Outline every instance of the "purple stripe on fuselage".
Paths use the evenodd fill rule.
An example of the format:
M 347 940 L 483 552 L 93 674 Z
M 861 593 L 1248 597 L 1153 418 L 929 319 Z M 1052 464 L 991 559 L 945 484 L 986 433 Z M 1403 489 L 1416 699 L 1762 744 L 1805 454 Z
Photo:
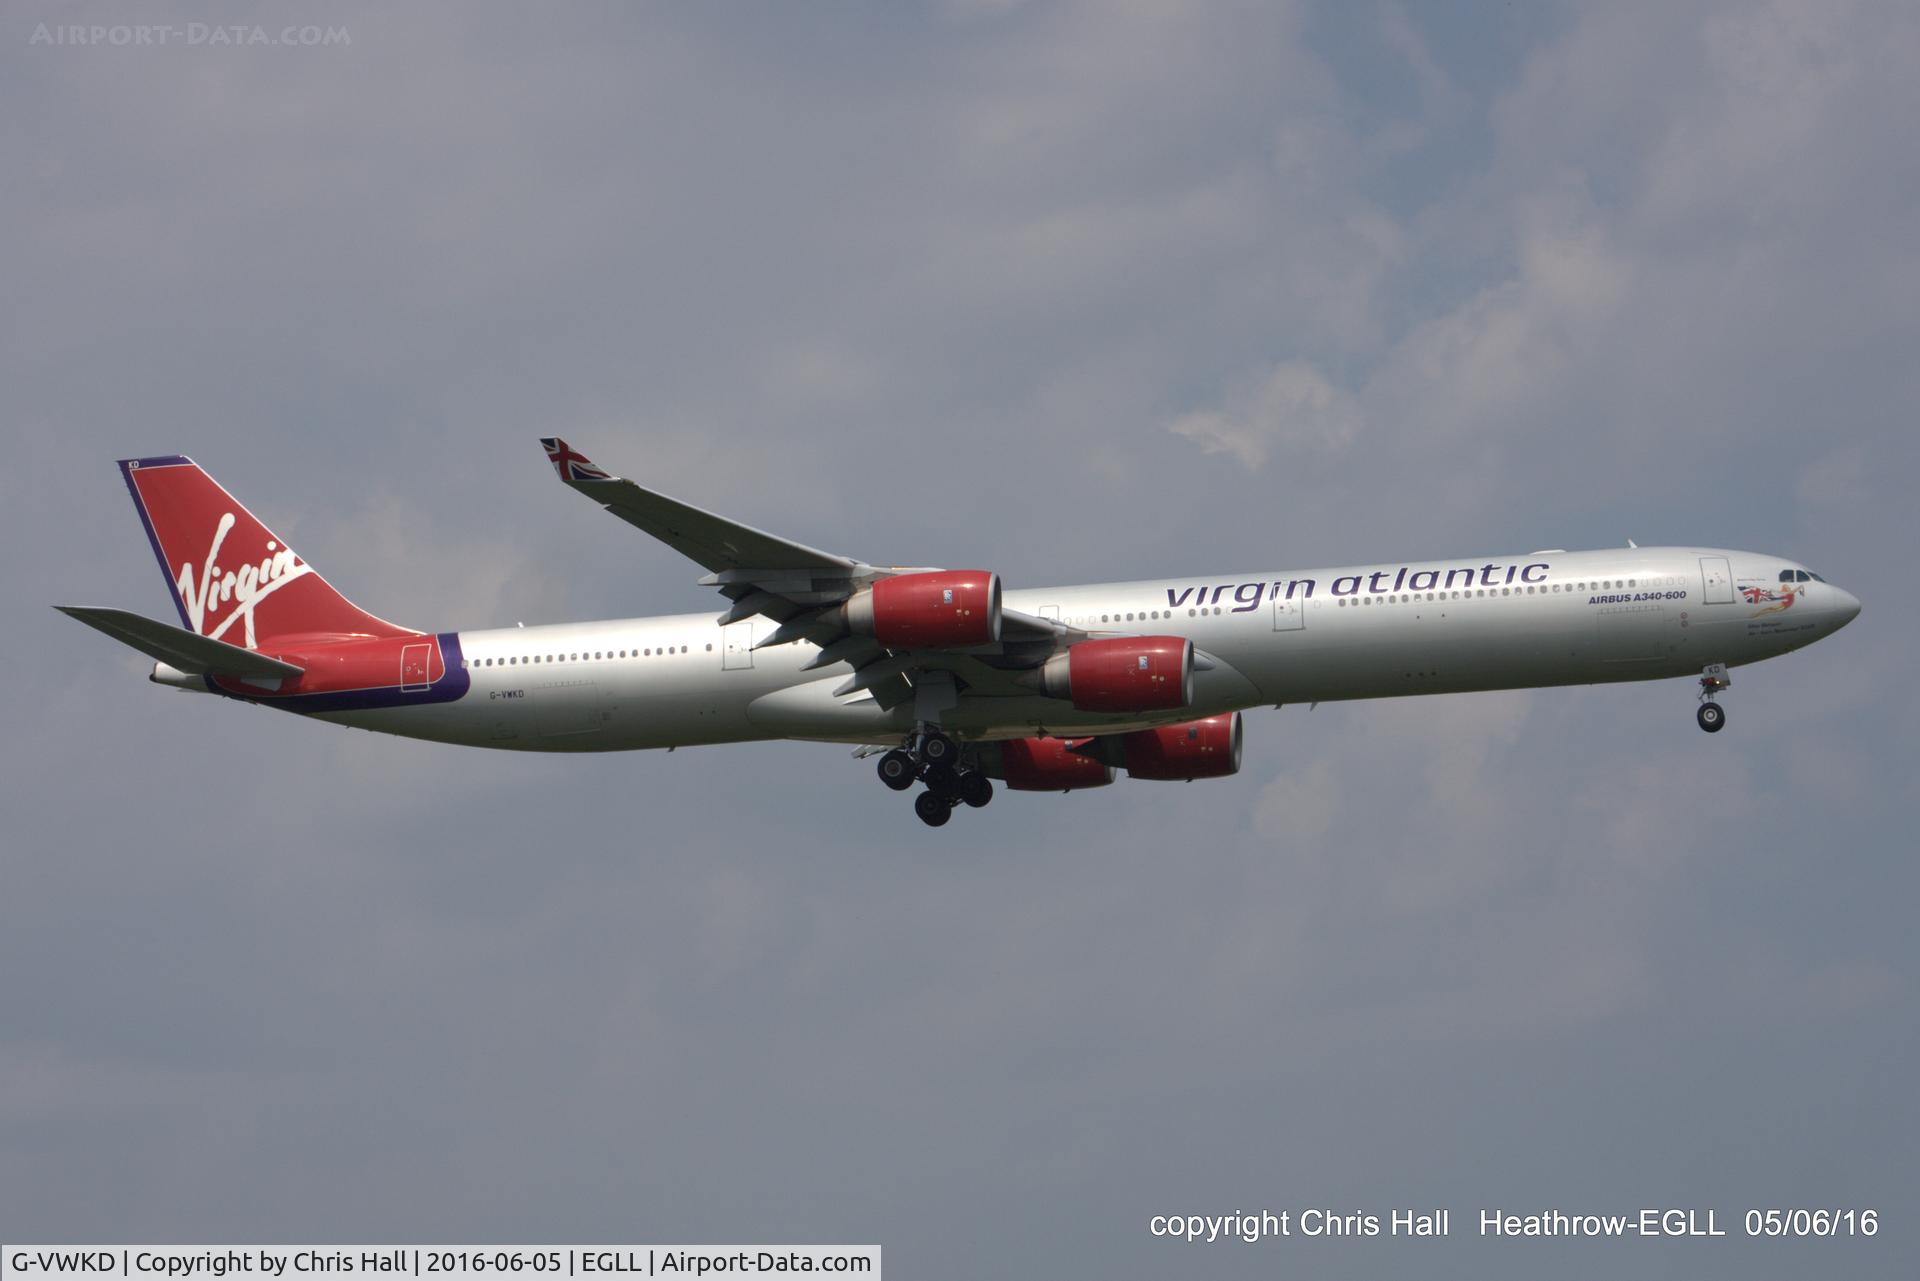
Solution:
M 215 691 L 238 700 L 305 714 L 325 713 L 422 706 L 456 701 L 467 693 L 471 685 L 471 675 L 464 663 L 458 633 L 438 633 L 437 639 L 443 664 L 443 676 L 424 688 L 404 688 L 397 683 L 391 686 L 329 693 L 281 696 L 268 695 L 248 696 L 215 687 Z

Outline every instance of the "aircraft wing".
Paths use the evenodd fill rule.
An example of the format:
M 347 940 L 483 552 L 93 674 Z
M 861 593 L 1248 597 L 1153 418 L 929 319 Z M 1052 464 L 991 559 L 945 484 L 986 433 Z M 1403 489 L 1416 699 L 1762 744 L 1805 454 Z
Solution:
M 717 588 L 731 603 L 718 621 L 724 626 L 758 614 L 777 624 L 755 649 L 808 640 L 822 649 L 810 666 L 820 668 L 846 662 L 856 670 L 835 693 L 843 695 L 864 691 L 887 708 L 911 696 L 916 680 L 938 670 L 981 692 L 1021 693 L 1006 677 L 1012 671 L 1037 666 L 1054 652 L 1087 634 L 1056 622 L 1002 608 L 1002 640 L 963 651 L 892 651 L 871 638 L 850 633 L 838 608 L 856 592 L 882 578 L 926 569 L 876 566 L 790 541 L 668 497 L 600 468 L 560 438 L 543 438 L 541 443 L 561 482 L 711 571 L 700 582 Z
M 796 578 L 810 574 L 826 577 L 853 578 L 859 563 L 772 535 L 656 492 L 602 470 L 558 438 L 543 438 L 541 442 L 560 479 L 569 487 L 601 504 L 608 510 L 720 576 L 782 571 Z

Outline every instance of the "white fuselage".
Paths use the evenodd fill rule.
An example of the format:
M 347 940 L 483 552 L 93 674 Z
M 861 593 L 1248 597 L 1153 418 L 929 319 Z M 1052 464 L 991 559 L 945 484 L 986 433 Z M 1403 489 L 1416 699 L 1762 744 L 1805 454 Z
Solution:
M 1695 675 L 1713 662 L 1736 666 L 1795 650 L 1834 631 L 1858 613 L 1859 601 L 1783 558 L 1707 548 L 1630 548 L 1008 591 L 1006 607 L 1089 631 L 1186 636 L 1212 665 L 1195 674 L 1194 702 L 1178 711 L 1137 716 L 1082 713 L 981 672 L 942 723 L 950 734 L 975 739 L 1114 732 L 1264 705 Z M 866 694 L 834 697 L 849 668 L 801 669 L 819 652 L 806 642 L 754 650 L 773 624 L 752 619 L 723 627 L 705 613 L 458 633 L 456 651 L 471 684 L 456 698 L 426 705 L 314 713 L 324 719 L 419 738 L 517 750 L 610 751 L 780 738 L 879 743 L 912 729 L 911 700 L 888 711 Z

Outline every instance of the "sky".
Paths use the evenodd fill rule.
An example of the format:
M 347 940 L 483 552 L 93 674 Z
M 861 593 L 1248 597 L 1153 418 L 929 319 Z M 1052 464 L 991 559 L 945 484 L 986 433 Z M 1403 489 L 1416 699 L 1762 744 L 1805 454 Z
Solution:
M 188 6 L 25 2 L 0 17 L 0 376 L 11 465 L 0 477 L 14 676 L 0 695 L 0 1237 L 73 1241 L 880 1241 L 899 1276 L 1910 1276 L 1920 1262 L 1913 836 L 1916 691 L 1906 669 L 1920 381 L 1920 10 L 1904 4 L 1072 4 Z M 1640 542 L 1734 546 L 1803 560 L 1865 601 L 1855 624 L 1806 651 L 1735 672 L 1726 733 L 1700 735 L 1687 680 L 1250 712 L 1237 778 L 1000 800 L 932 833 L 841 747 L 779 743 L 568 759 L 374 737 L 147 685 L 145 660 L 53 612 L 54 603 L 171 611 L 113 460 L 188 452 L 373 613 L 434 630 L 720 608 L 694 567 L 555 486 L 535 438 L 556 433 L 620 474 L 806 543 L 879 563 L 991 566 L 1013 587 Z M 1451 1240 L 1186 1244 L 1151 1237 L 1152 1214 L 1452 1206 Z M 1726 1241 L 1514 1244 L 1476 1237 L 1478 1210 L 1596 1212 L 1716 1207 Z M 222 22 L 343 27 L 330 46 L 50 43 L 41 25 Z M 1747 1241 L 1743 1209 L 1877 1208 L 1873 1240 Z

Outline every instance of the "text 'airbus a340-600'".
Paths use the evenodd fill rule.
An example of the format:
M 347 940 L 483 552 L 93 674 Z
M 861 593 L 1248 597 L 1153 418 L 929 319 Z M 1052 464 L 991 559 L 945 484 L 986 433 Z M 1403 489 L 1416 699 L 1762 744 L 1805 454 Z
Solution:
M 173 595 L 179 627 L 113 608 L 60 606 L 68 614 L 154 658 L 152 681 L 390 734 L 505 750 L 612 751 L 775 739 L 856 743 L 890 789 L 918 791 L 913 808 L 930 826 L 944 825 L 958 806 L 986 806 L 998 780 L 1011 790 L 1066 792 L 1109 785 L 1120 771 L 1135 779 L 1185 781 L 1231 776 L 1241 767 L 1243 710 L 1280 704 L 1697 676 L 1699 726 L 1722 730 L 1729 668 L 1790 652 L 1842 628 L 1861 608 L 1853 595 L 1785 557 L 1707 547 L 1638 547 L 1232 574 L 1009 591 L 990 570 L 885 567 L 813 549 L 667 497 L 601 469 L 557 438 L 541 442 L 560 481 L 708 570 L 700 581 L 725 597 L 724 611 L 458 632 L 427 632 L 388 622 L 355 606 L 189 458 L 168 455 L 119 464 Z

